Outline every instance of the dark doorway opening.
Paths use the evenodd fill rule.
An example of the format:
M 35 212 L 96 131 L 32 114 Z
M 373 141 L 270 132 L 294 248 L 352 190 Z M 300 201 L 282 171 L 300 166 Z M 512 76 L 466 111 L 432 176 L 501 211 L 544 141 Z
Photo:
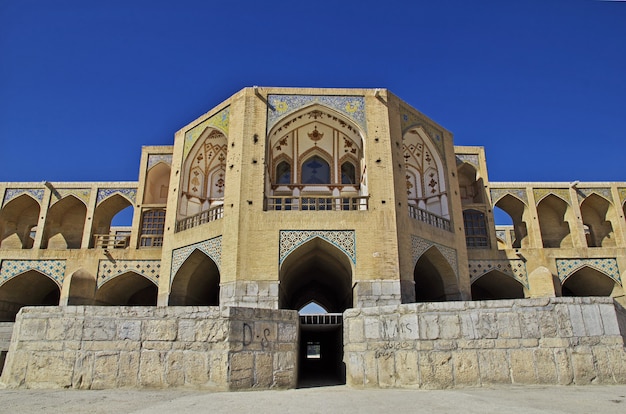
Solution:
M 319 314 L 315 315 L 300 315 L 300 340 L 299 357 L 298 388 L 304 388 L 338 385 L 345 384 L 345 365 L 343 361 L 343 343 L 342 314 Z

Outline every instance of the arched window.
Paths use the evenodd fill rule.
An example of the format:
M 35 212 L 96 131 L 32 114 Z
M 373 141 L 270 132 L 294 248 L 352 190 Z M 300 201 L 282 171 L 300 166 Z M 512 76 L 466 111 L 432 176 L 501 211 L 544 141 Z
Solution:
M 341 166 L 341 184 L 356 184 L 356 170 L 354 165 L 350 162 L 346 161 Z
M 285 161 L 281 161 L 276 168 L 276 184 L 291 184 L 291 167 L 289 163 Z
M 466 242 L 468 248 L 488 248 L 489 246 L 487 231 L 485 213 L 475 210 L 463 210 L 463 216 L 465 228 Z
M 331 183 L 330 178 L 330 166 L 324 159 L 316 155 L 305 161 L 302 166 L 302 183 L 307 184 L 327 184 Z

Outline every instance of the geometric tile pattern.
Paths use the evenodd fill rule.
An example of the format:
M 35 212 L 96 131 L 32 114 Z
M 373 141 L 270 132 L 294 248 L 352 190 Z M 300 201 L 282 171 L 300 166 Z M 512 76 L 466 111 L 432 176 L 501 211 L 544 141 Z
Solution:
M 559 189 L 537 188 L 533 188 L 533 192 L 535 199 L 536 205 L 538 205 L 540 201 L 548 195 L 552 194 L 560 198 L 567 203 L 571 205 L 570 198 L 570 194 L 568 189 Z
M 451 266 L 458 280 L 458 263 L 456 250 L 446 246 L 441 245 L 414 235 L 411 235 L 411 241 L 413 264 L 413 268 L 414 268 L 422 254 L 432 247 L 436 247 L 442 255 Z
M 576 191 L 579 201 L 580 202 L 594 193 L 604 198 L 608 201 L 612 203 L 612 197 L 610 188 L 590 188 L 578 189 L 577 187 Z
M 172 283 L 174 277 L 187 258 L 196 250 L 201 251 L 214 261 L 220 271 L 221 269 L 222 235 L 211 239 L 173 250 L 172 255 L 172 262 L 170 276 L 170 284 Z
M 207 127 L 214 127 L 219 129 L 224 135 L 228 136 L 229 130 L 229 115 L 230 107 L 226 107 L 211 117 L 190 129 L 185 134 L 183 153 L 183 160 L 186 159 L 189 152 L 197 140 Z
M 161 162 L 171 166 L 172 162 L 172 154 L 150 154 L 148 157 L 148 164 L 147 168 L 148 170 L 158 163 Z
M 0 286 L 7 281 L 7 280 L 31 270 L 35 270 L 47 276 L 57 283 L 61 288 L 65 276 L 66 262 L 65 260 L 3 260 L 0 265 Z
M 472 283 L 482 276 L 491 271 L 495 270 L 513 278 L 523 284 L 527 288 L 529 288 L 528 276 L 527 274 L 526 265 L 523 260 L 517 259 L 510 260 L 468 260 L 470 278 L 470 282 Z
M 344 115 L 353 121 L 360 127 L 362 131 L 366 132 L 365 111 L 365 101 L 363 96 L 320 96 L 298 95 L 268 95 L 267 131 L 270 131 L 275 124 L 285 116 L 291 114 L 299 109 L 316 103 L 332 109 Z
M 137 192 L 137 188 L 104 188 L 102 189 L 98 189 L 97 198 L 97 204 L 98 204 L 113 194 L 118 193 L 128 199 L 133 205 L 135 202 Z
M 54 189 L 52 192 L 52 196 L 50 206 L 65 197 L 70 195 L 74 196 L 86 204 L 88 204 L 91 191 L 90 189 Z
M 557 271 L 559 279 L 563 282 L 570 276 L 577 271 L 586 266 L 594 269 L 610 277 L 618 283 L 622 284 L 616 258 L 591 259 L 556 259 Z
M 476 167 L 477 169 L 479 166 L 479 158 L 477 154 L 456 154 L 456 156 L 457 164 L 468 163 Z
M 506 195 L 511 195 L 521 200 L 524 204 L 528 205 L 528 201 L 527 194 L 525 189 L 490 189 L 490 193 L 493 206 L 502 198 Z
M 158 286 L 158 282 L 160 270 L 160 260 L 117 260 L 113 261 L 107 260 L 100 260 L 98 266 L 97 283 L 98 289 L 106 282 L 117 276 L 130 272 L 136 273 L 147 278 Z
M 442 156 L 444 155 L 443 131 L 427 120 L 420 114 L 416 114 L 413 109 L 402 106 L 400 106 L 401 120 L 401 127 L 403 136 L 410 129 L 414 127 L 422 127 L 427 133 L 430 139 L 436 146 Z
M 44 189 L 17 189 L 11 188 L 6 190 L 3 200 L 2 207 L 11 200 L 16 197 L 24 193 L 28 194 L 40 202 L 43 200 L 44 193 Z
M 317 238 L 325 240 L 341 250 L 356 264 L 356 245 L 355 230 L 330 231 L 326 230 L 281 230 L 279 233 L 279 242 L 280 246 L 279 253 L 279 264 L 282 264 L 286 257 L 298 247 L 312 239 Z

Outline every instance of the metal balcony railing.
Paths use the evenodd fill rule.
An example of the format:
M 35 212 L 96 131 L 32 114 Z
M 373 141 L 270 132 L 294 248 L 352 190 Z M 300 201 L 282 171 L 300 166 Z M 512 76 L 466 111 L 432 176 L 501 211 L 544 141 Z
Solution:
M 452 231 L 451 223 L 450 220 L 441 217 L 412 205 L 409 205 L 409 216 L 414 219 L 427 223 L 431 225 L 448 231 Z
M 181 220 L 177 221 L 175 231 L 177 232 L 186 230 L 197 226 L 203 224 L 223 218 L 224 211 L 223 204 L 218 206 L 214 207 L 193 216 L 185 218 Z
M 368 196 L 341 196 L 337 197 L 317 196 L 271 196 L 266 198 L 266 210 L 269 211 L 364 211 L 368 209 Z

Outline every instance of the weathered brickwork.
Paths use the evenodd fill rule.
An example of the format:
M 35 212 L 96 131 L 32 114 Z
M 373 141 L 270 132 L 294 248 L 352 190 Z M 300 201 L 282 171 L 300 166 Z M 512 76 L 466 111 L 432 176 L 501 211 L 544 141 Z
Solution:
M 122 387 L 145 388 L 186 387 L 234 390 L 256 388 L 295 388 L 296 374 L 296 355 L 298 339 L 297 313 L 292 311 L 207 307 L 178 307 L 160 308 L 138 307 L 76 307 L 52 307 L 24 308 L 18 316 L 2 380 L 9 387 L 67 387 L 85 389 L 98 389 Z
M 626 352 L 623 347 L 626 336 L 626 310 L 609 298 L 553 298 L 547 299 L 430 303 L 347 310 L 344 315 L 344 360 L 347 371 L 347 384 L 357 387 L 401 387 L 444 388 L 508 383 L 517 384 L 553 384 L 626 383 Z

